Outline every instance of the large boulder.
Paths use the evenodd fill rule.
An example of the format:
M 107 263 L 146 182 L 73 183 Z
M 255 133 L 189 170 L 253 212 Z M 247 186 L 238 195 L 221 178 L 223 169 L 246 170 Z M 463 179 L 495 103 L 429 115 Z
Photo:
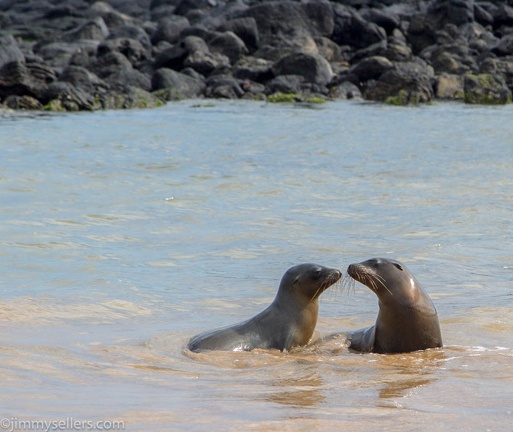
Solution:
M 186 17 L 174 15 L 175 16 L 165 17 L 159 21 L 157 29 L 151 37 L 151 42 L 155 45 L 162 41 L 173 43 L 177 43 L 181 36 L 181 32 L 189 27 L 190 25 L 189 21 Z
M 29 96 L 39 99 L 46 90 L 48 86 L 56 79 L 56 75 L 53 69 L 47 65 L 31 63 L 27 64 L 15 61 L 5 64 L 0 69 L 0 99 L 4 99 L 10 95 Z
M 434 98 L 434 93 L 433 89 L 434 79 L 434 72 L 432 67 L 420 59 L 415 59 L 415 61 L 396 63 L 393 68 L 383 73 L 378 80 L 369 84 L 364 93 L 366 99 L 378 101 L 392 104 L 405 105 L 431 102 Z
M 372 56 L 364 59 L 350 68 L 348 72 L 350 75 L 354 75 L 356 80 L 359 82 L 365 82 L 369 80 L 376 80 L 380 78 L 382 74 L 391 69 L 394 68 L 394 64 L 389 60 L 385 57 L 379 56 Z
M 241 98 L 245 93 L 239 82 L 236 79 L 229 75 L 215 75 L 210 77 L 206 80 L 206 84 L 205 95 L 210 98 L 235 99 Z
M 57 81 L 50 84 L 42 96 L 41 101 L 45 105 L 51 110 L 56 111 L 69 111 L 92 110 L 94 105 L 94 95 L 76 87 L 69 82 Z
M 207 41 L 209 49 L 213 53 L 217 53 L 225 56 L 229 59 L 231 64 L 235 63 L 240 59 L 249 53 L 243 40 L 234 33 L 230 31 L 227 31 L 222 33 L 217 34 Z
M 155 72 L 152 78 L 152 90 L 167 100 L 192 99 L 202 96 L 206 86 L 205 85 L 204 80 L 186 75 L 182 73 L 165 68 L 161 68 Z
M 334 14 L 330 3 L 325 1 L 308 1 L 304 3 L 300 3 L 288 0 L 282 1 L 272 1 L 257 3 L 241 13 L 238 17 L 251 18 L 256 22 L 259 38 L 260 48 L 271 47 L 282 47 L 285 54 L 303 48 L 306 40 L 312 40 L 316 36 L 331 36 L 334 26 Z M 265 50 L 261 53 L 269 53 Z
M 486 74 L 467 74 L 464 78 L 464 99 L 465 103 L 470 104 L 499 105 L 506 104 L 511 102 L 512 93 L 501 76 Z
M 456 74 L 452 74 L 442 73 L 436 77 L 435 92 L 436 98 L 444 100 L 462 100 L 464 93 L 463 80 L 462 76 Z
M 275 76 L 284 75 L 290 75 L 294 74 L 302 76 L 306 81 L 323 86 L 329 84 L 333 77 L 333 71 L 328 61 L 319 55 L 299 52 L 288 55 L 281 59 L 273 67 L 273 72 Z
M 232 32 L 242 40 L 250 53 L 254 52 L 260 44 L 259 35 L 257 24 L 255 19 L 250 17 L 245 18 L 237 18 L 228 20 L 218 27 L 216 30 L 221 32 L 228 31 Z
M 273 62 L 260 58 L 249 56 L 247 56 L 238 61 L 233 68 L 234 77 L 244 80 L 249 80 L 259 82 L 266 82 L 274 77 L 272 70 Z
M 513 34 L 508 34 L 504 36 L 499 40 L 499 41 L 491 50 L 491 52 L 499 56 L 503 56 L 512 55 L 513 53 Z
M 358 50 L 383 41 L 386 41 L 387 35 L 385 30 L 377 24 L 365 20 L 359 13 L 352 9 L 339 4 L 334 4 L 334 27 L 332 39 L 340 45 L 348 45 Z

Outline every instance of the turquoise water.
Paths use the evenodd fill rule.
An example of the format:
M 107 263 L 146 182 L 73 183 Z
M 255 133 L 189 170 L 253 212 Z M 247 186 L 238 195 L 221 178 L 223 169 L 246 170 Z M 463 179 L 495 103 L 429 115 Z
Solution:
M 362 103 L 329 103 L 321 106 L 189 101 L 153 110 L 56 115 L 0 114 L 0 257 L 3 263 L 0 281 L 0 370 L 2 375 L 0 413 L 13 430 L 17 420 L 121 420 L 126 430 L 312 430 L 389 430 L 432 430 L 501 430 L 512 421 L 513 391 L 513 247 L 513 147 L 512 106 L 496 108 L 443 104 L 409 109 Z M 446 348 L 401 356 L 354 355 L 341 339 L 290 353 L 257 352 L 192 355 L 183 350 L 189 337 L 201 331 L 234 323 L 254 315 L 271 303 L 283 272 L 297 263 L 313 262 L 345 270 L 348 264 L 377 256 L 396 258 L 407 265 L 434 300 L 438 310 Z M 318 329 L 324 333 L 349 330 L 372 324 L 378 311 L 376 297 L 360 284 L 350 293 L 337 284 L 321 297 Z

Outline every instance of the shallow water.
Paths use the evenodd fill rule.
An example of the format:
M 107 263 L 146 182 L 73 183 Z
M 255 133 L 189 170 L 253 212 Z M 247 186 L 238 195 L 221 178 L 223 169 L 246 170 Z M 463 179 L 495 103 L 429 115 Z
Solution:
M 411 109 L 347 102 L 297 106 L 244 102 L 191 102 L 174 103 L 157 110 L 56 115 L 0 114 L 0 257 L 3 263 L 0 281 L 0 428 L 23 430 L 22 421 L 120 421 L 126 430 L 377 430 L 513 430 L 513 259 L 512 242 L 513 180 L 513 106 L 495 108 L 442 104 Z M 345 270 L 348 264 L 377 256 L 396 258 L 407 264 L 438 307 L 445 348 L 402 355 L 361 355 L 350 353 L 342 337 L 288 353 L 257 351 L 246 353 L 188 353 L 184 348 L 189 337 L 201 331 L 231 324 L 255 315 L 272 301 L 284 270 L 300 262 L 314 262 Z M 362 284 L 349 291 L 339 283 L 321 295 L 318 329 L 325 334 L 356 329 L 373 323 L 377 312 L 377 298 Z

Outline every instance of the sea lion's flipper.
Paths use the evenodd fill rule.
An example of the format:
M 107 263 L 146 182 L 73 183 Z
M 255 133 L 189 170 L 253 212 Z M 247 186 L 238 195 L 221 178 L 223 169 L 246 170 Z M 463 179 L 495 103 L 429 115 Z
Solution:
M 354 332 L 348 334 L 349 349 L 360 352 L 365 353 L 373 352 L 375 337 L 375 326 L 372 327 L 361 329 Z

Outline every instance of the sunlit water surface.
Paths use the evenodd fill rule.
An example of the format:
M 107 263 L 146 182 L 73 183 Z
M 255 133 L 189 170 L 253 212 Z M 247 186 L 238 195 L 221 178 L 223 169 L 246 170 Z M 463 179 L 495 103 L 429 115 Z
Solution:
M 0 115 L 0 375 L 0 426 L 14 429 L 18 420 L 59 420 L 122 421 L 126 430 L 349 430 L 354 431 L 513 430 L 513 106 L 494 108 L 444 104 L 409 109 L 358 103 L 330 103 L 320 106 L 188 101 L 149 111 L 122 111 L 66 115 L 37 115 L 6 113 Z M 188 338 L 201 331 L 238 322 L 262 311 L 273 299 L 283 272 L 297 263 L 313 262 L 345 270 L 348 264 L 377 256 L 397 258 L 407 265 L 436 303 L 446 347 L 404 355 L 360 355 L 349 352 L 343 338 L 286 353 L 265 351 L 193 354 L 184 350 Z M 325 334 L 350 330 L 373 324 L 377 313 L 377 297 L 361 284 L 350 290 L 338 283 L 321 296 L 318 330 Z

